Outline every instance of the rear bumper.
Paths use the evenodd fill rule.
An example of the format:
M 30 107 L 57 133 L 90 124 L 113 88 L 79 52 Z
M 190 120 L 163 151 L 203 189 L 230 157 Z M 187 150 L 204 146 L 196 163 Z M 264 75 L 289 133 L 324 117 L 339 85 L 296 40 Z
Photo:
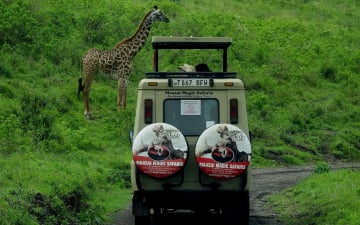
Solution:
M 248 190 L 241 190 L 237 191 L 169 191 L 154 191 L 150 192 L 138 191 L 134 192 L 133 199 L 133 209 L 132 213 L 137 216 L 142 215 L 147 215 L 150 213 L 150 209 L 154 209 L 154 211 L 161 211 L 161 209 L 172 209 L 176 210 L 180 209 L 191 210 L 195 211 L 200 210 L 220 209 L 229 208 L 236 208 L 245 203 L 248 202 L 248 198 L 249 194 Z

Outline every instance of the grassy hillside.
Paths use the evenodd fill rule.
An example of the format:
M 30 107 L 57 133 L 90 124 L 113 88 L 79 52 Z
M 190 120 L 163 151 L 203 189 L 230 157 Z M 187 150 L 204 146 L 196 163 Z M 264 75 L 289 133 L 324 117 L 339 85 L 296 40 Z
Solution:
M 74 1 L 10 0 L 0 2 L 0 150 L 1 157 L 0 166 L 0 224 L 56 224 L 60 221 L 64 224 L 80 223 L 101 224 L 107 219 L 106 214 L 120 208 L 129 199 L 129 163 L 131 156 L 128 134 L 134 123 L 137 82 L 144 77 L 144 72 L 152 70 L 152 48 L 149 40 L 133 61 L 133 71 L 129 83 L 127 108 L 125 112 L 116 113 L 117 82 L 98 75 L 94 81 L 90 95 L 92 111 L 96 120 L 89 121 L 84 118 L 82 100 L 77 99 L 77 80 L 81 75 L 81 57 L 86 50 L 93 47 L 111 49 L 120 41 L 134 34 L 146 12 L 156 4 L 171 19 L 169 24 L 155 23 L 150 36 L 228 36 L 234 40 L 229 52 L 229 71 L 237 71 L 246 84 L 249 125 L 252 135 L 253 165 L 257 167 L 314 163 L 321 161 L 360 161 L 360 131 L 360 77 L 360 31 L 358 23 L 360 19 L 360 4 L 356 1 L 323 1 L 319 0 L 289 1 L 227 1 L 226 5 L 219 1 L 166 1 Z M 159 65 L 166 70 L 173 70 L 184 63 L 196 64 L 206 62 L 215 70 L 219 67 L 218 56 L 210 57 L 200 51 L 195 60 L 190 53 L 176 51 L 166 54 Z
M 360 190 L 359 170 L 342 170 L 329 173 L 318 173 L 304 180 L 297 186 L 281 192 L 271 197 L 270 201 L 282 220 L 286 224 L 299 225 L 322 224 L 347 225 L 355 225 L 359 223 L 360 214 L 359 210 L 360 204 L 359 198 Z

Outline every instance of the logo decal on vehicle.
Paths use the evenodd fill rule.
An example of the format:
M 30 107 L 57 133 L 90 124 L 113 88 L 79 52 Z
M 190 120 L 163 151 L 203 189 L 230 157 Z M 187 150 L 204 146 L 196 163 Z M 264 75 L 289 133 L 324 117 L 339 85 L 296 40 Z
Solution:
M 184 166 L 188 156 L 188 146 L 185 138 L 181 132 L 175 127 L 166 123 L 155 123 L 143 128 L 136 137 L 132 148 L 133 158 L 135 164 L 139 170 L 149 176 L 157 178 L 166 178 L 178 172 Z
M 217 179 L 230 179 L 241 175 L 248 166 L 251 158 L 251 147 L 250 142 L 244 132 L 236 126 L 229 124 L 216 124 L 206 129 L 200 136 L 197 142 L 195 151 L 197 164 L 204 173 Z

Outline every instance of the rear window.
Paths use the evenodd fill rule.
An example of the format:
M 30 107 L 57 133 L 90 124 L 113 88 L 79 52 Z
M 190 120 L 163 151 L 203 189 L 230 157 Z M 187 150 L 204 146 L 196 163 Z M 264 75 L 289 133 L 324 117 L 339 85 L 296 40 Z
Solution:
M 163 121 L 172 125 L 178 128 L 184 135 L 191 136 L 197 136 L 201 134 L 205 129 L 215 124 L 219 123 L 219 104 L 217 99 L 166 99 L 164 102 L 164 116 Z

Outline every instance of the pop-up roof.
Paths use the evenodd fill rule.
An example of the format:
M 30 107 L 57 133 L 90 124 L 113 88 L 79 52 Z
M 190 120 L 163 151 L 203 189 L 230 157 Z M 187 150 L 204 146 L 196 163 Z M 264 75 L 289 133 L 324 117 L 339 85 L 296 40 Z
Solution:
M 231 38 L 225 37 L 163 37 L 156 36 L 152 37 L 152 44 L 154 49 L 226 49 L 230 46 L 232 42 Z
M 158 50 L 161 49 L 214 49 L 223 50 L 223 72 L 227 72 L 227 50 L 229 46 L 230 46 L 232 42 L 231 38 L 227 37 L 168 37 L 152 36 L 152 45 L 154 49 L 154 68 L 155 72 L 158 72 L 158 57 L 159 55 Z

